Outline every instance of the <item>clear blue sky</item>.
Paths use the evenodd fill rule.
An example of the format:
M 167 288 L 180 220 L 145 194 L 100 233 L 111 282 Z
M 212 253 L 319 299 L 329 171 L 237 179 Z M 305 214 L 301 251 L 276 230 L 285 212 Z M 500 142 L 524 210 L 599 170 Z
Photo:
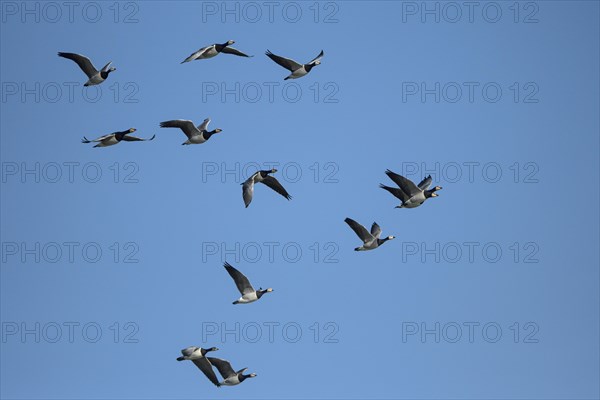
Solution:
M 428 1 L 428 10 L 439 6 L 439 23 L 421 2 L 363 1 L 277 3 L 270 17 L 266 3 L 226 3 L 235 14 L 224 14 L 223 2 L 139 2 L 111 2 L 81 3 L 72 11 L 32 2 L 2 2 L 1 49 L 2 268 L 1 273 L 1 397 L 10 399 L 73 398 L 156 399 L 365 398 L 599 398 L 599 3 L 558 1 L 481 3 L 471 10 Z M 234 368 L 248 367 L 259 376 L 236 387 L 214 388 L 190 362 L 175 362 L 180 349 L 192 345 L 221 348 L 215 355 L 231 361 Z M 377 186 L 391 183 L 384 174 L 387 167 L 401 174 L 416 166 L 415 181 L 431 172 L 443 191 L 418 209 L 393 209 L 398 201 Z M 259 165 L 266 168 L 278 162 L 278 178 L 294 198 L 290 203 L 266 187 L 256 187 L 253 204 L 245 210 L 239 184 Z M 95 88 L 81 90 L 86 78 L 73 62 L 55 56 L 58 51 L 84 53 L 99 67 L 112 60 L 116 68 L 94 103 Z M 159 121 L 181 118 L 200 122 L 208 116 L 222 132 L 203 145 L 181 146 L 185 135 L 173 129 L 159 129 Z M 358 239 L 343 221 L 348 216 L 368 226 L 375 220 L 395 239 L 374 252 L 355 253 Z M 239 294 L 222 266 L 224 258 L 245 273 L 256 286 L 275 288 L 256 304 L 232 306 Z M 283 82 L 287 72 L 263 55 L 266 50 L 306 63 L 324 49 L 322 64 L 301 80 Z M 132 127 L 140 137 L 157 135 L 155 141 L 96 149 L 79 141 Z M 181 61 L 200 46 L 235 39 L 234 47 L 256 57 L 248 59 L 227 55 L 180 65 Z M 221 335 L 223 328 L 235 331 L 238 322 L 240 335 Z M 98 326 L 103 332 L 93 344 Z

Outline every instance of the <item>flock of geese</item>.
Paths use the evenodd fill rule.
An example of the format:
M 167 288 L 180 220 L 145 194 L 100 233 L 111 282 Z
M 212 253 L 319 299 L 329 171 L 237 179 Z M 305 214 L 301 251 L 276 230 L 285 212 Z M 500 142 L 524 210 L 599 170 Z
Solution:
M 191 360 L 215 386 L 233 386 L 242 383 L 245 379 L 256 377 L 255 373 L 245 374 L 246 368 L 235 371 L 228 360 L 206 356 L 208 352 L 218 351 L 216 347 L 204 349 L 200 347 L 192 346 L 181 350 L 182 356 L 178 357 L 177 361 Z M 395 208 L 414 208 L 423 204 L 427 199 L 439 196 L 436 192 L 442 189 L 439 185 L 431 189 L 432 177 L 428 176 L 418 184 L 387 169 L 386 174 L 398 187 L 392 187 L 381 184 L 379 185 L 402 202 Z M 222 132 L 219 128 L 209 131 L 210 118 L 206 118 L 200 125 L 196 126 L 189 120 L 170 120 L 159 123 L 161 128 L 179 128 L 188 138 L 182 145 L 201 144 L 209 140 L 212 135 Z M 242 183 L 242 194 L 245 207 L 249 206 L 253 198 L 255 183 L 261 183 L 270 188 L 288 200 L 292 198 L 278 180 L 271 175 L 278 171 L 270 168 L 270 170 L 259 170 Z M 89 78 L 84 86 L 98 85 L 104 82 L 112 72 L 116 71 L 111 61 L 99 70 L 95 68 L 90 59 L 80 54 L 59 52 L 58 56 L 74 61 Z M 233 280 L 241 295 L 233 304 L 247 304 L 257 301 L 266 293 L 271 293 L 273 288 L 255 290 L 248 278 L 226 261 L 223 266 Z M 363 244 L 353 250 L 358 251 L 374 250 L 386 242 L 392 240 L 394 236 L 381 237 L 382 230 L 375 221 L 372 225 L 370 231 L 350 217 L 344 220 L 361 240 Z M 291 59 L 276 55 L 267 50 L 265 54 L 276 63 L 291 72 L 284 80 L 301 78 L 309 73 L 313 67 L 321 64 L 321 59 L 324 55 L 323 51 L 306 64 L 301 64 Z M 221 44 L 216 43 L 202 48 L 188 56 L 181 63 L 212 58 L 222 53 L 245 57 L 252 57 L 230 46 L 236 42 L 230 40 Z M 105 147 L 114 145 L 124 141 L 149 141 L 154 139 L 155 135 L 148 139 L 132 136 L 136 129 L 130 129 L 109 134 L 90 140 L 84 137 L 82 143 L 98 143 L 93 147 Z M 223 380 L 219 381 L 212 367 L 217 369 Z

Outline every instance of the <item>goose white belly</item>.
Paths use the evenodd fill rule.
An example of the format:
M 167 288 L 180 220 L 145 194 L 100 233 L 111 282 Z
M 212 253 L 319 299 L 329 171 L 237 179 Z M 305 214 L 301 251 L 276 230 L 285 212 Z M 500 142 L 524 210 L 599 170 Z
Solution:
M 308 73 L 303 65 L 302 67 L 294 71 L 289 77 L 291 79 L 296 79 L 304 76 Z
M 378 245 L 377 240 L 372 240 L 374 241 L 370 241 L 364 244 L 363 247 L 366 250 L 372 250 L 378 247 Z
M 100 73 L 98 73 L 89 78 L 90 79 L 86 82 L 85 86 L 90 86 L 97 85 L 103 82 L 105 80 L 101 77 Z
M 238 299 L 238 302 L 241 303 L 250 303 L 258 300 L 258 296 L 257 296 L 256 292 L 252 292 L 244 295 Z
M 106 147 L 114 145 L 120 142 L 113 135 L 112 137 L 103 140 L 95 146 L 99 147 Z
M 419 193 L 411 198 L 406 202 L 403 204 L 403 208 L 414 208 L 420 206 L 426 199 L 425 195 L 423 193 Z
M 197 350 L 192 353 L 192 354 L 187 357 L 187 359 L 191 360 L 195 360 L 200 359 L 204 357 L 200 349 Z
M 214 46 L 213 46 L 207 50 L 200 55 L 197 59 L 208 59 L 214 57 L 219 54 L 216 50 Z
M 237 374 L 234 376 L 230 377 L 221 382 L 221 385 L 229 386 L 233 386 L 237 385 L 241 383 Z
M 188 141 L 189 143 L 196 144 L 201 144 L 207 141 L 202 133 L 201 135 L 192 136 Z

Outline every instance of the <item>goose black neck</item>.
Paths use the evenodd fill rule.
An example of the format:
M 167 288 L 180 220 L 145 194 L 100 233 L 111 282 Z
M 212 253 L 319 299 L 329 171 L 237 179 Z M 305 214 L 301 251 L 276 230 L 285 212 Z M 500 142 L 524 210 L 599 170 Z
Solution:
M 203 134 L 205 139 L 208 140 L 213 134 L 217 133 L 216 130 L 211 130 L 213 131 L 204 131 L 204 133 Z
M 378 239 L 378 244 L 381 245 L 387 241 L 390 240 L 387 236 L 386 238 L 382 239 Z
M 216 43 L 215 48 L 217 52 L 221 52 L 225 47 L 229 46 L 229 44 L 230 43 L 226 42 L 222 44 L 217 44 Z
M 428 198 L 432 197 L 432 194 L 436 191 L 435 187 L 434 189 L 430 189 L 425 191 L 424 194 L 426 198 Z
M 126 135 L 130 132 L 128 131 L 119 131 L 121 132 L 117 132 L 114 134 L 117 141 L 121 141 L 125 135 Z
M 246 379 L 248 378 L 252 378 L 251 374 L 246 374 L 248 375 L 243 374 L 239 374 L 239 381 L 242 382 Z

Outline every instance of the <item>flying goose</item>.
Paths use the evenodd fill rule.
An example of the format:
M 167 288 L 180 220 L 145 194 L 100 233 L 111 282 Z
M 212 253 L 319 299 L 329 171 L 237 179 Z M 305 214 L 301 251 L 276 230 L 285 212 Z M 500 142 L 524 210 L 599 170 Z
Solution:
M 270 170 L 262 170 L 258 171 L 242 183 L 243 197 L 246 209 L 249 206 L 253 198 L 254 186 L 255 183 L 262 183 L 269 187 L 284 197 L 289 200 L 292 198 L 282 185 L 281 185 L 277 179 L 269 175 L 278 171 L 274 168 Z
M 206 59 L 214 57 L 221 53 L 231 54 L 243 57 L 253 57 L 247 55 L 243 53 L 238 50 L 229 46 L 235 43 L 233 40 L 230 40 L 225 43 L 221 44 L 215 44 L 204 47 L 200 49 L 193 53 L 180 63 L 181 64 L 195 60 Z
M 400 187 L 398 188 L 388 187 L 380 183 L 380 187 L 386 190 L 403 202 L 394 208 L 414 208 L 420 206 L 427 199 L 431 197 L 436 197 L 439 195 L 435 192 L 443 188 L 439 186 L 435 186 L 432 190 L 428 188 L 431 186 L 432 180 L 431 175 L 425 178 L 417 185 L 416 185 L 410 180 L 400 175 L 395 173 L 388 169 L 386 172 L 387 176 L 395 182 Z
M 387 241 L 395 238 L 395 236 L 389 236 L 383 239 L 380 239 L 381 229 L 379 225 L 375 222 L 372 225 L 370 232 L 362 225 L 355 221 L 350 218 L 346 218 L 345 221 L 352 229 L 363 242 L 363 245 L 354 249 L 356 251 L 364 251 L 371 250 L 375 249 L 380 246 Z
M 209 131 L 207 129 L 210 122 L 210 118 L 206 118 L 197 128 L 191 120 L 175 120 L 165 121 L 160 123 L 160 128 L 180 128 L 189 139 L 185 142 L 181 145 L 201 144 L 209 140 L 212 135 L 223 131 L 219 128 Z
M 300 64 L 294 60 L 282 57 L 274 54 L 268 50 L 264 53 L 271 59 L 278 64 L 292 72 L 292 73 L 283 80 L 292 79 L 296 79 L 304 76 L 310 72 L 313 67 L 321 63 L 321 59 L 324 55 L 323 49 L 320 54 L 308 63 L 306 64 Z
M 244 368 L 236 372 L 233 369 L 228 361 L 219 358 L 207 357 L 211 364 L 215 366 L 223 378 L 224 380 L 219 385 L 231 386 L 238 385 L 246 379 L 255 377 L 258 375 L 253 373 L 246 375 L 243 373 L 249 368 Z
M 105 147 L 114 145 L 122 141 L 150 141 L 154 139 L 155 135 L 148 139 L 138 138 L 140 137 L 130 136 L 129 134 L 134 132 L 137 130 L 135 128 L 131 128 L 125 131 L 120 131 L 105 135 L 93 140 L 89 140 L 84 136 L 81 143 L 88 143 L 97 142 L 99 143 L 92 147 Z
M 272 292 L 274 290 L 271 288 L 264 290 L 261 288 L 257 291 L 253 288 L 248 279 L 240 272 L 228 263 L 226 261 L 223 265 L 229 274 L 233 279 L 238 289 L 242 295 L 239 299 L 233 302 L 233 304 L 244 304 L 253 302 L 258 300 L 266 293 Z M 221 373 L 225 379 L 226 377 L 221 370 Z
M 58 52 L 58 56 L 69 59 L 77 63 L 83 72 L 87 75 L 89 79 L 83 86 L 88 86 L 97 85 L 105 81 L 110 73 L 117 69 L 109 66 L 112 64 L 112 61 L 107 64 L 99 71 L 95 68 L 90 59 L 84 56 L 79 54 L 62 52 Z
M 216 375 L 213 370 L 210 361 L 205 357 L 208 352 L 219 350 L 215 347 L 205 349 L 198 347 L 192 346 L 181 350 L 182 356 L 178 357 L 177 361 L 191 360 L 205 375 L 212 383 L 218 387 L 221 385 L 218 380 Z

